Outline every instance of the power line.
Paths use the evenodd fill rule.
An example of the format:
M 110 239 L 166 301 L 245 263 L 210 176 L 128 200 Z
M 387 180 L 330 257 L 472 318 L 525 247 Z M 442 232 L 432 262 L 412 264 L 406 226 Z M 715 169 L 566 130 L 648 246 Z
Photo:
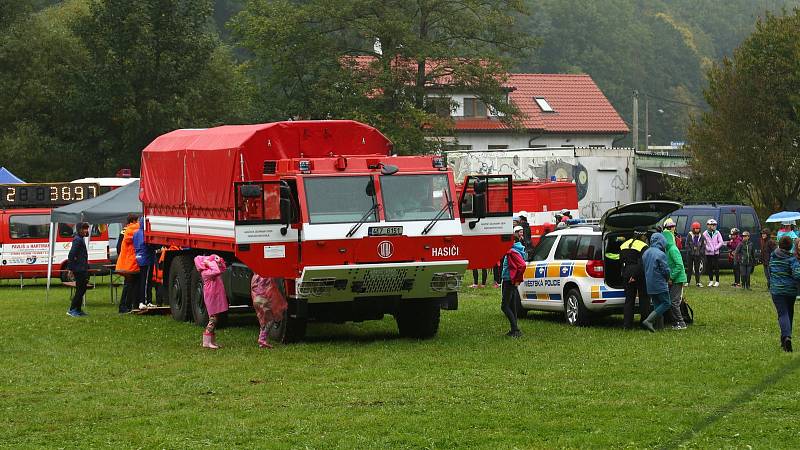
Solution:
M 681 101 L 672 99 L 669 99 L 651 94 L 645 93 L 640 93 L 643 95 L 650 98 L 659 100 L 670 103 L 701 109 L 705 109 L 706 107 L 696 104 Z

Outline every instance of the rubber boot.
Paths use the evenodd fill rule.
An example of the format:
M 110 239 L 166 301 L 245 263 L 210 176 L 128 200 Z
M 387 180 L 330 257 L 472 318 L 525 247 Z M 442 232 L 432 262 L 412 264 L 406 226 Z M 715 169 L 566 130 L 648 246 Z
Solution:
M 655 333 L 655 329 L 652 323 L 652 320 L 656 318 L 656 312 L 652 311 L 648 316 L 646 319 L 641 322 L 642 327 L 653 333 Z
M 268 324 L 261 328 L 258 340 L 258 344 L 260 348 L 274 348 L 269 342 L 269 331 L 272 326 L 273 322 L 269 321 Z
M 202 345 L 204 348 L 217 349 L 219 348 L 215 341 L 215 335 L 214 333 L 210 333 L 204 332 L 203 334 L 203 338 Z

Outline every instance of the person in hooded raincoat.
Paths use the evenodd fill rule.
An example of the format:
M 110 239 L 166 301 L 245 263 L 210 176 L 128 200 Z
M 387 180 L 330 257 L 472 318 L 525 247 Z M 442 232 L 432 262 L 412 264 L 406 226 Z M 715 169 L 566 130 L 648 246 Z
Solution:
M 278 284 L 279 280 L 274 278 L 262 277 L 258 274 L 254 274 L 251 280 L 251 295 L 254 308 L 256 312 L 260 327 L 260 331 L 258 339 L 258 345 L 262 348 L 273 348 L 269 341 L 269 329 L 276 320 L 281 320 L 288 306 L 287 300 L 279 288 Z
M 665 312 L 671 308 L 671 300 L 669 290 L 669 284 L 671 272 L 669 266 L 666 253 L 666 240 L 662 233 L 653 233 L 650 240 L 650 246 L 643 255 L 643 261 L 647 290 L 653 305 L 653 310 L 643 322 L 642 320 L 642 326 L 652 332 L 656 332 L 653 322 L 662 316 Z
M 195 266 L 201 276 L 203 283 L 203 289 L 204 301 L 209 317 L 209 321 L 203 333 L 202 346 L 206 348 L 216 349 L 220 347 L 216 342 L 215 330 L 219 320 L 218 315 L 228 310 L 228 304 L 224 286 L 222 279 L 222 274 L 226 269 L 226 263 L 220 256 L 213 254 L 209 256 L 201 255 L 194 258 Z
M 522 331 L 518 328 L 517 317 L 517 311 L 521 306 L 521 300 L 519 295 L 518 286 L 522 281 L 525 269 L 527 256 L 522 242 L 523 238 L 523 228 L 517 225 L 514 229 L 514 236 L 515 242 L 511 248 L 507 251 L 503 259 L 502 270 L 502 296 L 501 309 L 508 319 L 511 328 L 507 335 L 508 336 L 517 338 L 522 336 Z

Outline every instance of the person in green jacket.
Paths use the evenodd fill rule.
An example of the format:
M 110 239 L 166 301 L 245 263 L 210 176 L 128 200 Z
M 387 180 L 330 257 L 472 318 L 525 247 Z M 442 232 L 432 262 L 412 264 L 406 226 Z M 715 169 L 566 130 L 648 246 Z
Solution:
M 678 330 L 685 330 L 687 327 L 681 313 L 680 307 L 682 300 L 682 293 L 684 285 L 687 281 L 687 278 L 681 254 L 675 242 L 675 234 L 676 223 L 671 219 L 667 219 L 664 223 L 664 229 L 663 234 L 666 241 L 666 247 L 667 261 L 670 271 L 669 290 L 671 301 L 671 308 L 674 321 L 673 325 L 673 329 Z

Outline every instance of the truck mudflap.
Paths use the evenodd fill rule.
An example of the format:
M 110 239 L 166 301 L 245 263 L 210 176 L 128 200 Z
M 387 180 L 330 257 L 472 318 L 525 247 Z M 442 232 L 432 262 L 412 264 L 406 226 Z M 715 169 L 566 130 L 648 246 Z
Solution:
M 361 297 L 394 296 L 403 299 L 444 298 L 460 289 L 463 275 L 468 265 L 468 260 L 452 261 L 341 265 L 306 267 L 297 282 L 297 295 L 311 303 L 322 303 L 351 301 Z

